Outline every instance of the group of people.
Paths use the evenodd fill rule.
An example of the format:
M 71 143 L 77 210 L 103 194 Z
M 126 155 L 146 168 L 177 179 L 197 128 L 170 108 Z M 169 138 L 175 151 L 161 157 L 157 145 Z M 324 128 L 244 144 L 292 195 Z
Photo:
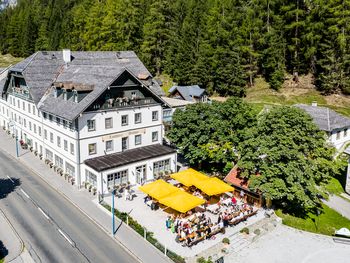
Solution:
M 223 226 L 226 227 L 230 225 L 230 223 L 233 224 L 236 222 L 240 221 L 247 216 L 252 214 L 254 211 L 254 207 L 245 203 L 242 205 L 236 205 L 230 206 L 226 209 L 218 214 L 218 223 L 222 222 Z

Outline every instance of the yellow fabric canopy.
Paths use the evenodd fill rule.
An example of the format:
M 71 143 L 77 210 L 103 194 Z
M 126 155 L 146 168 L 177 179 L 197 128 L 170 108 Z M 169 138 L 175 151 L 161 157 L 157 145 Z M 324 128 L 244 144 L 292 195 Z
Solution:
M 159 179 L 159 180 L 153 182 L 139 187 L 139 189 L 153 198 L 157 199 L 158 200 L 174 192 L 178 191 L 180 190 L 176 187 L 167 183 L 163 180 Z
M 206 180 L 202 180 L 195 183 L 195 186 L 203 192 L 210 196 L 215 195 L 216 195 L 227 192 L 234 191 L 234 188 L 221 180 L 215 177 L 211 177 L 213 178 L 209 178 Z
M 205 200 L 201 198 L 192 195 L 181 190 L 176 191 L 178 192 L 174 192 L 164 197 L 159 200 L 158 201 L 164 205 L 178 211 L 182 213 L 185 213 L 190 210 L 196 207 L 205 203 Z
M 184 185 L 188 187 L 194 185 L 195 185 L 195 183 L 202 180 L 209 179 L 209 177 L 191 168 L 189 168 L 189 169 L 181 171 L 177 173 L 172 174 L 171 177 L 179 182 Z

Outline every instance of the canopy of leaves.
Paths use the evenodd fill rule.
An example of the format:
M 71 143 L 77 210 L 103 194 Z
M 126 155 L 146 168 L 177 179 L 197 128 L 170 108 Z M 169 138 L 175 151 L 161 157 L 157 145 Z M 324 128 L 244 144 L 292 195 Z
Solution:
M 0 12 L 0 52 L 25 57 L 38 50 L 58 50 L 64 48 L 75 50 L 135 50 L 152 73 L 160 74 L 164 72 L 168 74 L 179 84 L 198 84 L 210 91 L 223 95 L 244 96 L 247 84 L 254 85 L 255 75 L 262 74 L 273 89 L 279 89 L 283 83 L 285 72 L 314 73 L 317 87 L 326 94 L 337 92 L 350 93 L 350 0 L 316 0 L 312 1 L 292 0 L 253 0 L 249 1 L 235 0 L 62 0 L 20 0 L 15 8 L 7 8 Z
M 238 165 L 242 171 L 243 176 L 250 177 L 251 182 L 250 187 L 256 190 L 259 189 L 265 197 L 271 199 L 276 204 L 291 212 L 300 211 L 307 211 L 316 207 L 319 203 L 318 195 L 321 191 L 319 186 L 327 182 L 331 177 L 336 175 L 339 169 L 337 162 L 333 160 L 334 148 L 327 145 L 324 132 L 320 131 L 313 122 L 310 116 L 303 111 L 297 108 L 284 106 L 285 107 L 277 107 L 260 115 L 257 125 L 251 129 L 246 139 L 239 147 L 240 158 Z
M 222 171 L 229 168 L 233 161 L 237 161 L 237 156 L 236 147 L 244 138 L 247 129 L 254 126 L 256 122 L 256 117 L 250 106 L 238 98 L 231 98 L 224 102 L 214 102 L 211 104 L 200 103 L 188 106 L 185 110 L 176 110 L 173 116 L 173 127 L 167 135 L 171 142 L 177 145 L 181 152 L 190 163 L 200 168 L 215 171 Z

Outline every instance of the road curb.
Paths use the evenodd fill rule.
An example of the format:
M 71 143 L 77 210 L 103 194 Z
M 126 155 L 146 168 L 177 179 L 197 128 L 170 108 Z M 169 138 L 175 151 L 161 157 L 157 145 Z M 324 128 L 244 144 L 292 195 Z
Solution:
M 114 237 L 111 237 L 111 234 L 102 226 L 94 219 L 90 216 L 84 211 L 61 191 L 57 188 L 57 189 L 52 186 L 47 180 L 46 178 L 42 176 L 22 161 L 19 157 L 17 158 L 10 153 L 6 150 L 2 148 L 0 150 L 6 153 L 13 159 L 19 162 L 23 165 L 34 174 L 40 177 L 48 186 L 54 190 L 59 194 L 62 196 L 70 203 L 75 207 L 84 215 L 97 226 L 104 232 L 113 240 L 125 250 L 137 261 L 141 263 L 142 263 L 142 259 L 141 259 L 120 241 Z M 22 253 L 24 248 L 23 246 L 21 253 Z M 23 241 L 20 239 L 22 243 L 23 245 Z
M 11 262 L 15 260 L 19 257 L 20 257 L 24 250 L 24 243 L 23 241 L 17 232 L 14 227 L 9 220 L 5 214 L 2 210 L 1 208 L 0 211 L 0 212 L 9 225 L 16 236 L 20 242 L 21 247 L 20 250 L 19 254 L 14 258 L 7 262 Z

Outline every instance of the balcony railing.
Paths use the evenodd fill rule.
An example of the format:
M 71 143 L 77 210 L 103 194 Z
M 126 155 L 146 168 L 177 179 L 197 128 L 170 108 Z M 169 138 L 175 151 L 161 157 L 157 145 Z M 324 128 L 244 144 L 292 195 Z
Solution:
M 100 109 L 108 109 L 117 108 L 130 107 L 147 105 L 156 103 L 156 101 L 151 97 L 145 97 L 147 98 L 138 99 L 120 98 L 114 99 L 110 99 L 106 101 L 106 103 L 101 106 Z

